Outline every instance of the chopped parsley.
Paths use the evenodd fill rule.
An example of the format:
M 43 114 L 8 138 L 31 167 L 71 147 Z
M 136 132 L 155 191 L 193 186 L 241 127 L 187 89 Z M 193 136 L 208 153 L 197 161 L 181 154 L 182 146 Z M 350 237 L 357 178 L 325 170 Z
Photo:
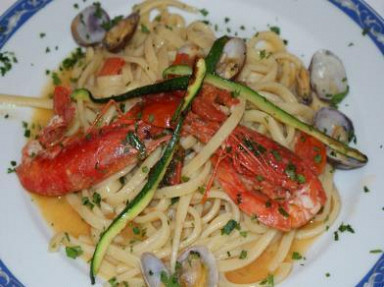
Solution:
M 149 114 L 148 119 L 149 123 L 153 123 L 155 119 L 155 116 L 153 114 Z
M 369 188 L 366 186 L 363 187 L 365 193 L 366 193 L 370 192 Z
M 187 182 L 191 179 L 187 176 L 182 176 L 181 179 L 182 182 Z
M 299 175 L 298 173 L 297 178 L 298 183 L 302 184 L 306 182 L 306 179 L 304 175 L 300 174 Z
M 79 9 L 79 5 L 76 3 L 74 4 L 73 5 L 74 9 Z
M 240 95 L 240 91 L 239 90 L 235 90 L 231 92 L 231 97 L 236 98 L 238 98 Z
M 148 173 L 149 172 L 149 168 L 147 166 L 143 166 L 142 169 L 143 174 L 144 173 Z
M 57 86 L 61 84 L 61 80 L 60 78 L 56 72 L 52 72 L 51 75 L 52 81 L 55 86 Z
M 350 226 L 352 225 L 347 224 L 343 224 L 343 223 L 339 226 L 338 231 L 342 232 L 346 232 L 355 233 L 354 229 Z
M 107 31 L 108 31 L 119 23 L 124 17 L 123 15 L 121 15 L 114 17 L 112 20 L 105 22 L 101 24 L 102 28 L 106 30 Z
M 209 14 L 208 10 L 204 9 L 201 9 L 199 10 L 200 12 L 204 17 L 208 15 Z
M 293 180 L 296 180 L 296 166 L 294 164 L 290 163 L 286 166 L 285 172 L 288 177 Z
M 160 279 L 161 281 L 165 286 L 166 287 L 180 287 L 178 280 L 176 275 L 167 276 L 169 275 L 164 271 L 162 271 L 160 275 Z
M 172 198 L 171 199 L 171 205 L 173 205 L 178 202 L 180 198 L 178 197 L 174 197 Z
M 109 279 L 108 282 L 110 285 L 110 286 L 115 287 L 119 286 L 118 285 L 118 283 L 116 277 L 113 277 Z
M 246 250 L 242 250 L 239 256 L 239 259 L 243 259 L 247 258 L 247 251 Z
M 99 193 L 95 192 L 94 191 L 92 198 L 93 203 L 97 206 L 100 207 L 101 205 L 101 197 Z
M 143 239 L 145 237 L 147 233 L 147 229 L 136 225 L 137 226 L 132 226 L 132 230 L 133 234 L 139 237 L 141 238 L 139 238 L 135 237 L 135 240 Z
M 40 38 L 44 38 L 46 35 L 46 33 L 40 33 L 39 36 Z
M 295 252 L 292 253 L 292 259 L 295 260 L 299 260 L 303 259 L 303 257 L 300 253 L 295 251 Z
M 325 275 L 326 277 L 330 277 L 331 276 L 330 273 L 327 272 Z
M 320 154 L 316 154 L 316 156 L 314 158 L 315 163 L 321 163 L 322 159 L 322 156 Z
M 264 50 L 259 51 L 259 57 L 260 59 L 269 58 L 271 54 L 272 53 L 270 53 L 263 49 Z
M 275 286 L 274 281 L 274 275 L 270 274 L 267 277 L 261 281 L 260 284 L 261 285 L 268 287 L 273 287 Z
M 74 259 L 75 259 L 83 254 L 83 250 L 82 250 L 81 246 L 73 246 L 71 247 L 67 247 L 65 248 L 67 257 Z
M 288 218 L 289 216 L 288 212 L 281 206 L 279 206 L 278 210 L 280 214 L 284 217 Z
M 94 5 L 96 9 L 95 8 L 94 16 L 99 19 L 101 19 L 103 15 L 103 11 L 101 7 L 101 3 L 99 2 L 94 2 L 93 5 Z
M 29 138 L 31 135 L 31 131 L 28 127 L 28 123 L 23 121 L 22 124 L 23 129 L 24 127 L 24 137 Z
M 334 234 L 334 240 L 337 241 L 339 240 L 339 236 L 337 231 L 335 231 Z
M 92 210 L 94 207 L 94 205 L 88 197 L 82 197 L 82 203 L 83 205 L 88 207 Z
M 376 254 L 383 253 L 383 250 L 381 249 L 375 249 L 368 251 L 372 254 Z
M 271 152 L 274 157 L 277 161 L 281 161 L 281 157 L 280 153 L 276 150 L 271 150 Z
M 231 20 L 230 19 L 229 17 L 225 17 L 224 20 L 225 23 L 227 23 Z
M 150 32 L 150 31 L 147 26 L 146 26 L 143 24 L 141 24 L 141 32 L 147 34 L 151 33 Z
M 66 70 L 68 70 L 74 67 L 79 61 L 85 57 L 85 53 L 83 52 L 81 48 L 76 48 L 71 54 L 70 56 L 63 60 L 61 67 L 65 69 Z
M 8 175 L 10 173 L 12 173 L 16 171 L 16 165 L 17 165 L 16 161 L 11 161 L 10 163 L 11 167 L 8 167 L 7 171 Z
M 124 281 L 118 282 L 116 277 L 113 277 L 109 279 L 108 282 L 109 283 L 111 287 L 129 287 L 129 285 L 127 281 Z
M 0 52 L 0 72 L 1 76 L 4 76 L 12 69 L 13 65 L 13 64 L 18 63 L 18 61 L 14 53 L 12 52 L 4 51 L 6 52 Z
M 257 181 L 261 182 L 264 181 L 264 177 L 261 175 L 257 175 L 256 177 Z
M 205 187 L 201 186 L 198 187 L 198 192 L 202 194 L 204 194 L 205 190 L 206 190 Z
M 132 228 L 133 233 L 137 235 L 141 234 L 140 233 L 140 228 L 136 226 Z
M 340 233 L 346 232 L 355 233 L 355 230 L 350 226 L 352 225 L 342 223 L 338 228 L 338 230 L 334 232 L 334 240 L 337 241 L 339 240 L 339 236 L 338 232 L 342 232 Z
M 24 132 L 24 137 L 29 138 L 31 135 L 31 130 L 30 129 L 26 129 Z
M 276 26 L 272 26 L 271 28 L 270 26 L 270 31 L 271 31 L 277 34 L 278 35 L 280 35 L 280 28 Z
M 337 109 L 338 108 L 338 104 L 340 104 L 344 99 L 347 95 L 349 91 L 349 86 L 347 86 L 347 89 L 343 92 L 336 94 L 332 95 L 328 94 L 325 96 L 328 98 L 330 98 L 330 105 L 335 108 Z
M 235 229 L 239 229 L 239 223 L 236 221 L 232 219 L 230 220 L 226 223 L 226 224 L 221 230 L 221 234 L 224 235 L 228 235 Z

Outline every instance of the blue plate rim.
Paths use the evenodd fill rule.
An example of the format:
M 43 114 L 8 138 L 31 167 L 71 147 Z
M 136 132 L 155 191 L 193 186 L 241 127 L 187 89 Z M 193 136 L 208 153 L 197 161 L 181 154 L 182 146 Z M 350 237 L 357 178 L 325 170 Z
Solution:
M 362 33 L 368 35 L 384 56 L 384 19 L 368 4 L 363 0 L 327 0 L 338 8 L 358 25 L 362 28 Z M 0 51 L 17 30 L 29 20 L 33 16 L 53 0 L 37 0 L 33 1 L 27 0 L 18 0 L 0 16 Z M 382 277 L 384 277 L 384 253 L 371 269 L 355 287 L 383 287 Z M 19 287 L 25 287 L 11 272 L 0 258 L 0 287 L 8 287 L 12 286 Z M 12 20 L 17 22 L 12 22 Z

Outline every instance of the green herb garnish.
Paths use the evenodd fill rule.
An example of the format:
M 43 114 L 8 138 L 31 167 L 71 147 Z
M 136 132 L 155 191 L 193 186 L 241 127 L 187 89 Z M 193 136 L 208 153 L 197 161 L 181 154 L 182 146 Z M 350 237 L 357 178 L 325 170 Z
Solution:
M 247 256 L 247 251 L 246 250 L 242 250 L 239 256 L 239 259 L 245 259 Z
M 280 28 L 276 26 L 272 26 L 271 28 L 270 26 L 270 31 L 271 31 L 277 34 L 278 35 L 280 35 Z
M 13 65 L 13 64 L 18 63 L 18 61 L 14 53 L 6 51 L 7 52 L 0 52 L 0 72 L 1 76 L 4 76 L 12 69 Z
M 239 226 L 238 222 L 232 219 L 230 220 L 226 223 L 226 224 L 221 230 L 221 234 L 224 235 L 229 235 L 235 228 L 239 228 Z
M 295 252 L 292 253 L 292 259 L 295 260 L 299 260 L 303 259 L 303 257 L 300 253 L 295 251 Z
M 201 9 L 199 10 L 200 12 L 204 17 L 208 15 L 209 14 L 208 10 L 204 9 Z
M 82 250 L 81 246 L 73 246 L 71 247 L 67 247 L 65 248 L 67 257 L 74 259 L 75 259 L 83 254 L 83 250 Z

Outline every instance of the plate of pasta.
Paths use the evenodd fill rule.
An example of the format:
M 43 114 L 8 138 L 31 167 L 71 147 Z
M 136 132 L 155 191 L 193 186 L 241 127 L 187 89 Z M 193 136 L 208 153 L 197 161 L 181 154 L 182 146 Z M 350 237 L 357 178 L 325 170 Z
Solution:
M 0 132 L 3 136 L 0 158 L 5 170 L 0 176 L 2 181 L 0 256 L 0 286 L 226 286 L 230 287 L 253 286 L 383 286 L 384 268 L 383 241 L 384 183 L 381 174 L 384 169 L 382 90 L 384 20 L 362 1 L 235 1 L 168 0 L 77 2 L 20 0 L 0 18 L 0 118 Z

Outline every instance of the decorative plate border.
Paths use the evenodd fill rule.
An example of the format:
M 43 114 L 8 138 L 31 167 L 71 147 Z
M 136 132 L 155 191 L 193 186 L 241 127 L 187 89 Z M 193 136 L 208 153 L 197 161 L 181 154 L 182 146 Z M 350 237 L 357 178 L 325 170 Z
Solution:
M 371 7 L 363 0 L 327 0 L 336 6 L 340 9 L 359 25 L 362 29 L 362 33 L 369 36 L 380 50 L 383 55 L 384 53 L 384 19 Z
M 53 0 L 18 0 L 15 4 L 10 7 L 3 15 L 0 15 L 0 49 L 2 49 L 5 44 L 18 29 L 30 18 L 37 12 L 47 5 L 49 3 Z
M 24 285 L 18 281 L 16 277 L 12 274 L 2 261 L 0 258 L 0 287 L 24 287 Z
M 369 36 L 384 55 L 384 19 L 363 0 L 328 0 L 346 14 L 362 28 L 362 32 Z M 12 36 L 25 22 L 53 0 L 18 0 L 15 4 L 8 9 L 4 14 L 0 16 L 0 50 Z M 384 287 L 384 255 L 382 255 L 375 265 L 359 283 L 356 287 Z M 0 287 L 25 287 L 10 271 L 0 259 Z

